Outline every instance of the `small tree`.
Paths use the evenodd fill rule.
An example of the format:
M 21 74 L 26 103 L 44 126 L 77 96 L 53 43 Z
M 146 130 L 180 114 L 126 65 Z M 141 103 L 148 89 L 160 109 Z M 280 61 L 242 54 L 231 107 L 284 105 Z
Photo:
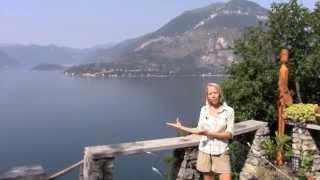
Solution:
M 277 3 L 273 4 L 268 16 L 268 20 L 265 24 L 261 24 L 257 27 L 251 28 L 244 34 L 243 38 L 236 42 L 235 47 L 235 53 L 237 57 L 237 61 L 230 66 L 227 71 L 231 76 L 224 82 L 223 87 L 227 101 L 235 108 L 236 116 L 242 120 L 251 119 L 251 118 L 273 122 L 276 118 L 276 108 L 278 96 L 278 72 L 279 68 L 278 55 L 281 48 L 286 47 L 290 49 L 289 73 L 289 89 L 293 90 L 296 102 L 303 102 L 314 103 L 320 100 L 320 75 L 319 71 L 320 67 L 320 55 L 320 3 L 316 4 L 316 9 L 312 12 L 297 3 L 297 0 L 292 0 L 287 3 Z

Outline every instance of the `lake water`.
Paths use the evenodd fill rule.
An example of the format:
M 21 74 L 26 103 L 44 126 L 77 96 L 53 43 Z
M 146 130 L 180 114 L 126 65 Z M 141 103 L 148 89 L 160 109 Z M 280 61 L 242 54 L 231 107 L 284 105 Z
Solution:
M 15 166 L 41 164 L 46 170 L 49 175 L 82 159 L 84 146 L 118 143 L 176 136 L 176 131 L 167 127 L 164 122 L 175 120 L 178 115 L 186 125 L 190 126 L 197 123 L 200 109 L 203 103 L 203 90 L 207 82 L 221 82 L 222 78 L 218 77 L 202 78 L 175 78 L 153 79 L 82 79 L 64 76 L 62 72 L 39 72 L 27 70 L 0 71 L 0 173 Z M 152 165 L 161 171 L 165 171 L 165 165 L 162 160 L 170 151 L 158 152 L 154 155 L 147 154 L 128 156 L 123 156 L 116 158 L 114 179 L 129 179 L 133 180 L 152 179 L 162 179 L 159 175 L 151 170 Z M 78 171 L 60 179 L 77 179 Z

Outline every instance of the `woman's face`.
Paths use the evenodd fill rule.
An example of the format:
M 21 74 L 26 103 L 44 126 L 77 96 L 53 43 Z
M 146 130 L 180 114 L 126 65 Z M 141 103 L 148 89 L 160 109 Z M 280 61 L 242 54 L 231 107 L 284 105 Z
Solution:
M 213 86 L 208 86 L 207 89 L 208 90 L 207 93 L 208 93 L 207 95 L 208 101 L 210 105 L 218 105 L 219 103 L 219 96 L 220 96 L 219 92 L 217 88 Z

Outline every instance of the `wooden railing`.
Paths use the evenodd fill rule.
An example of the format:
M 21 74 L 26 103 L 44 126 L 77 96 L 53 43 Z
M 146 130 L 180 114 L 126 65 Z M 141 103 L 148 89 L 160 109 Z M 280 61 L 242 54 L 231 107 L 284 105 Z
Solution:
M 112 179 L 113 161 L 116 156 L 124 155 L 139 154 L 156 151 L 174 149 L 178 148 L 193 147 L 198 145 L 200 140 L 200 136 L 194 135 L 189 135 L 189 136 L 166 138 L 150 140 L 125 143 L 109 145 L 95 146 L 85 147 L 84 163 L 83 168 L 83 180 L 94 180 L 99 179 L 102 177 L 105 179 Z M 267 126 L 267 123 L 265 122 L 253 120 L 249 120 L 235 124 L 235 131 L 234 136 L 254 131 L 260 128 Z
M 121 155 L 142 154 L 142 153 L 174 149 L 178 148 L 193 147 L 197 146 L 199 143 L 200 137 L 195 135 L 190 135 L 186 136 L 180 137 L 165 138 L 150 140 L 133 142 L 107 145 L 93 146 L 85 147 L 84 155 L 84 159 L 79 161 L 72 165 L 46 178 L 41 178 L 44 180 L 48 179 L 53 180 L 65 175 L 75 169 L 80 167 L 80 179 L 88 180 L 107 179 L 112 179 L 113 165 L 114 158 Z M 258 130 L 260 128 L 267 126 L 267 122 L 252 120 L 240 122 L 235 124 L 235 136 L 246 133 Z M 32 178 L 32 174 L 28 173 L 28 178 L 31 180 L 40 180 L 38 177 L 40 173 L 38 171 L 38 174 Z M 0 176 L 0 180 L 2 180 L 1 174 Z M 17 177 L 21 177 L 20 175 L 16 175 Z

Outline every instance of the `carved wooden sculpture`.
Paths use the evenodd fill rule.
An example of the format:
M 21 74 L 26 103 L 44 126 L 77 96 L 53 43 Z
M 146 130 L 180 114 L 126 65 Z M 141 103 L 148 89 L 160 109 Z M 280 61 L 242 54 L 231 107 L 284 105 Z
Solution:
M 283 136 L 284 135 L 285 127 L 285 122 L 284 111 L 285 107 L 292 104 L 293 100 L 290 94 L 290 92 L 288 88 L 288 69 L 286 63 L 288 62 L 289 52 L 287 49 L 282 49 L 280 53 L 280 61 L 281 63 L 279 73 L 279 79 L 278 83 L 279 89 L 279 93 L 278 112 L 278 130 L 279 136 Z M 283 165 L 283 150 L 279 150 L 277 153 L 277 164 L 279 165 Z

